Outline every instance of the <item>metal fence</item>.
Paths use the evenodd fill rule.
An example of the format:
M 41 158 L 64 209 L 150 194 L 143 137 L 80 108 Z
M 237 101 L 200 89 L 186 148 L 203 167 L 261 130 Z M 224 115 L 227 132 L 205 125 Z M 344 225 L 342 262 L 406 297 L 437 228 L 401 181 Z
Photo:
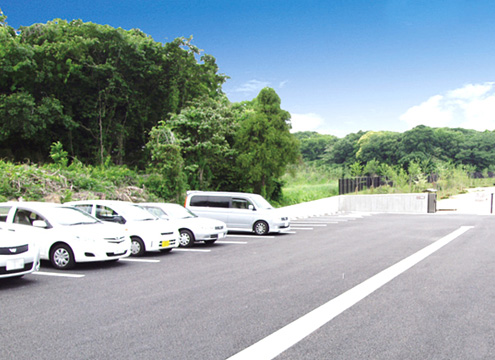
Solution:
M 345 178 L 339 179 L 339 195 L 343 195 L 364 190 L 364 189 L 375 188 L 386 185 L 393 186 L 393 181 L 392 181 L 385 177 L 380 176 L 370 177 L 367 176 L 365 177 Z M 491 178 L 495 177 L 495 172 L 488 172 L 484 174 L 480 172 L 470 172 L 468 174 L 470 178 L 478 179 L 483 178 Z M 430 173 L 432 174 L 426 175 L 426 181 L 429 183 L 436 183 L 439 179 L 439 174 L 435 173 Z
M 357 192 L 366 189 L 371 188 L 375 188 L 386 185 L 392 186 L 394 183 L 385 177 L 379 176 L 374 177 L 365 177 L 347 178 L 339 179 L 339 195 L 344 195 L 350 193 Z

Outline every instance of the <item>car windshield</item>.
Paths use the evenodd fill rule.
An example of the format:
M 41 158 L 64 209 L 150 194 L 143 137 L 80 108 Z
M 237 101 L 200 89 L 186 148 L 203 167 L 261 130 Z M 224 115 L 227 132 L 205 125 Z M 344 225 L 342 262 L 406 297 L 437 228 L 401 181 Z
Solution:
M 128 221 L 153 221 L 158 219 L 157 217 L 151 214 L 151 213 L 140 206 L 136 205 L 131 205 L 130 203 L 130 205 L 123 207 L 121 208 L 123 209 L 118 209 L 119 214 L 121 212 Z
M 254 195 L 252 198 L 253 201 L 258 208 L 265 209 L 273 209 L 273 206 L 264 198 L 260 195 Z
M 169 218 L 168 216 L 161 208 L 153 206 L 143 206 L 147 211 L 161 219 L 168 220 Z
M 171 204 L 165 206 L 165 210 L 168 216 L 172 218 L 177 218 L 181 219 L 186 218 L 194 218 L 198 216 L 196 215 L 187 209 L 179 205 Z
M 69 207 L 56 207 L 49 209 L 45 212 L 50 216 L 50 220 L 64 226 L 68 226 L 86 224 L 92 224 L 99 223 L 99 220 L 81 210 L 75 208 Z

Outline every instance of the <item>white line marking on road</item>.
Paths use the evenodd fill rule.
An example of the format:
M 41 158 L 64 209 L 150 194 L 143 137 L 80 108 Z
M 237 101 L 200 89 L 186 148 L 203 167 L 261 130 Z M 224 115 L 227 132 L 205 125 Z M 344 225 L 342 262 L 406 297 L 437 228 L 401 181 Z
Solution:
M 62 277 L 77 278 L 81 278 L 85 276 L 86 275 L 80 274 L 67 274 L 48 272 L 47 272 L 36 271 L 31 274 L 38 275 L 47 276 Z
M 270 236 L 262 235 L 264 236 L 256 235 L 240 235 L 228 234 L 227 237 L 233 237 L 250 238 L 257 238 L 262 239 L 275 238 L 274 236 Z
M 296 230 L 312 230 L 315 228 L 309 227 L 291 227 L 291 229 Z
M 203 249 L 190 249 L 180 248 L 176 248 L 172 251 L 174 252 L 178 251 L 183 252 L 211 252 L 211 250 Z
M 327 225 L 328 224 L 316 223 L 302 222 L 298 222 L 296 223 L 292 223 L 293 225 L 302 226 L 310 225 L 311 226 L 322 227 L 326 227 Z
M 127 258 L 123 258 L 118 261 L 135 262 L 153 263 L 159 263 L 160 261 L 161 260 L 153 259 L 143 259 Z
M 248 242 L 236 241 L 216 241 L 217 244 L 248 244 Z
M 249 347 L 227 359 L 228 360 L 271 360 L 315 331 L 349 308 L 415 265 L 440 249 L 473 227 L 474 226 L 463 226 L 458 229 L 406 258 L 393 265 L 312 311 Z

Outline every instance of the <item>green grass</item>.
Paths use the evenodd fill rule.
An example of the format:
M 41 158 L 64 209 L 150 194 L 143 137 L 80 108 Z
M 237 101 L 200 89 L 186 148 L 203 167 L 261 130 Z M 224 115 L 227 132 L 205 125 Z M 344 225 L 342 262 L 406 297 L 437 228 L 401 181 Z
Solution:
M 325 184 L 305 184 L 289 186 L 284 186 L 282 190 L 283 197 L 281 202 L 279 202 L 279 206 L 286 206 L 304 202 L 306 202 L 333 196 L 338 195 L 338 181 L 332 181 L 331 183 Z
M 338 177 L 336 171 L 327 167 L 317 167 L 304 164 L 300 164 L 291 168 L 282 178 L 284 185 L 282 188 L 282 199 L 275 205 L 280 206 L 286 206 L 333 196 L 338 195 Z

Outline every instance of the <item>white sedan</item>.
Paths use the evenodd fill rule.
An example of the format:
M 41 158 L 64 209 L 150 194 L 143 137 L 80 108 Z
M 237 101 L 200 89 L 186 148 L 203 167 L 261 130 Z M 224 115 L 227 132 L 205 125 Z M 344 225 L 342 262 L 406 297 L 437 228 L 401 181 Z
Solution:
M 111 200 L 82 200 L 66 203 L 90 214 L 103 221 L 124 224 L 128 232 L 132 242 L 131 251 L 133 256 L 141 256 L 147 251 L 156 251 L 167 252 L 179 246 L 179 233 L 169 222 L 161 220 L 138 205 L 130 202 Z
M 140 205 L 153 214 L 163 219 L 171 221 L 178 228 L 180 235 L 180 246 L 187 247 L 192 246 L 194 242 L 202 241 L 206 244 L 212 244 L 217 240 L 225 237 L 227 233 L 227 227 L 225 223 L 221 221 L 208 218 L 199 217 L 179 204 L 163 203 L 141 203 Z
M 0 204 L 0 213 L 4 221 L 0 222 L 0 230 L 14 232 L 20 236 L 34 239 L 40 250 L 40 259 L 49 260 L 56 269 L 69 269 L 79 262 L 113 261 L 130 255 L 131 241 L 124 229 L 116 225 L 110 226 L 87 214 L 77 209 L 58 204 L 30 202 L 9 202 Z
M 21 277 L 25 275 L 39 270 L 40 264 L 40 256 L 39 249 L 31 239 L 19 236 L 13 232 L 3 229 L 0 232 L 0 278 L 17 277 Z M 0 220 L 7 218 L 5 217 L 0 217 Z

